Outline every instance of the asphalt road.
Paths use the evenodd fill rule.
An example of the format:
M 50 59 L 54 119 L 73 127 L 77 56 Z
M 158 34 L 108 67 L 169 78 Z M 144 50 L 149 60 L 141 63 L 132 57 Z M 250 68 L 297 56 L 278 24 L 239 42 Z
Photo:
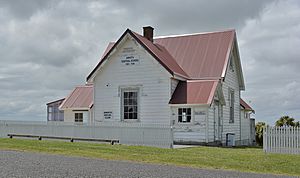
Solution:
M 115 178 L 119 177 L 134 178 L 154 178 L 158 177 L 169 178 L 195 177 L 204 178 L 221 178 L 225 177 L 230 178 L 234 177 L 249 178 L 258 178 L 285 177 L 283 176 L 279 176 L 260 174 L 244 173 L 232 171 L 212 170 L 187 168 L 174 166 L 158 165 L 137 163 L 122 161 L 115 161 L 96 159 L 92 159 L 76 157 L 70 157 L 64 156 L 35 153 L 11 151 L 0 151 L 0 177 L 23 177 L 21 178 L 30 177 L 39 177 L 37 178 L 46 177 L 111 177 Z

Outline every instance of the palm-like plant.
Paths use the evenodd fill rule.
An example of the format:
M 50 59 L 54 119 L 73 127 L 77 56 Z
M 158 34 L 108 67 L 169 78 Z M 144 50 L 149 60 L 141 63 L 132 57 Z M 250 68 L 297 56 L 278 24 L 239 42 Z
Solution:
M 259 122 L 255 125 L 256 135 L 256 143 L 260 146 L 264 145 L 263 144 L 263 129 L 265 128 L 266 124 L 263 122 Z
M 295 119 L 288 116 L 283 116 L 278 120 L 276 121 L 275 125 L 280 127 L 285 126 L 289 127 L 290 126 L 295 126 L 296 124 L 294 121 Z M 298 123 L 299 125 L 299 122 Z

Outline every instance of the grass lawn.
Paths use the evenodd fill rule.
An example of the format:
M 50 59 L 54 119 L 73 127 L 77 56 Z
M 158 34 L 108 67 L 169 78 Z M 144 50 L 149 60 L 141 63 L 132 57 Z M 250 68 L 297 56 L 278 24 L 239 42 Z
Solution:
M 94 143 L 78 142 L 73 143 L 60 141 L 54 141 L 42 140 L 44 141 L 31 140 L 0 138 L 0 150 L 13 150 L 37 152 L 75 156 L 116 160 L 125 160 L 137 162 L 153 163 L 202 168 L 207 168 L 233 170 L 248 172 L 295 175 L 300 176 L 300 155 L 267 154 L 264 153 L 262 149 L 256 148 L 227 148 L 205 147 L 198 147 L 175 149 L 165 149 L 149 147 L 137 146 L 114 145 Z

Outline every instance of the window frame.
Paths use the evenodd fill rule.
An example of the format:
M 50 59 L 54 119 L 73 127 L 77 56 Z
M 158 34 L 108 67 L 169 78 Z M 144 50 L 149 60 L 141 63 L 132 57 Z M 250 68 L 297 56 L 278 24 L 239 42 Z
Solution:
M 234 123 L 235 121 L 235 117 L 234 115 L 236 114 L 234 114 L 235 110 L 234 112 L 235 108 L 234 110 L 235 102 L 235 91 L 233 89 L 229 88 L 228 96 L 229 104 L 229 123 Z
M 245 111 L 244 110 L 244 115 L 245 119 L 250 119 L 250 113 L 249 113 Z
M 234 67 L 235 65 L 234 64 L 233 57 L 232 54 L 229 60 L 229 68 L 231 72 L 234 72 Z
M 83 123 L 84 118 L 83 117 L 83 112 L 75 112 L 74 115 L 74 122 L 77 123 Z M 81 115 L 82 117 L 82 121 L 78 120 L 78 118 L 76 118 L 76 115 Z M 76 121 L 76 119 L 77 119 L 77 120 Z
M 50 121 L 54 121 L 53 118 L 53 106 L 52 105 L 48 105 L 47 108 L 47 120 Z
M 140 88 L 138 87 L 123 87 L 125 88 L 121 88 L 121 98 L 120 96 L 121 100 L 121 121 L 128 122 L 139 122 L 140 120 Z M 135 119 L 125 119 L 124 116 L 124 111 L 125 113 L 124 107 L 125 109 L 124 102 L 124 93 L 127 92 L 136 92 L 136 100 L 137 104 L 135 105 L 127 105 L 130 106 L 137 107 L 136 112 L 137 118 Z
M 179 124 L 187 125 L 189 124 L 193 124 L 194 119 L 193 118 L 193 108 L 191 107 L 185 106 L 181 106 L 183 107 L 178 107 L 176 111 L 177 112 L 176 117 L 177 115 L 176 122 Z M 188 116 L 188 114 L 186 115 L 187 117 L 190 116 L 190 122 L 180 122 L 179 119 L 180 115 L 179 114 L 179 110 L 181 109 L 190 109 L 190 113 Z M 189 112 L 187 111 L 186 111 L 187 113 Z M 182 115 L 181 116 L 182 118 Z

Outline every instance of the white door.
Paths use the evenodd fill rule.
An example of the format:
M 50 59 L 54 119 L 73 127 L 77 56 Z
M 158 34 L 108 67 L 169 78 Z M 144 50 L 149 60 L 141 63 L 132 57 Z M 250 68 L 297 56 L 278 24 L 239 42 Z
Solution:
M 221 131 L 222 133 L 221 128 L 222 127 L 221 123 L 222 125 L 221 120 L 221 107 L 218 101 L 215 101 L 214 104 L 214 140 L 217 141 L 221 140 Z

